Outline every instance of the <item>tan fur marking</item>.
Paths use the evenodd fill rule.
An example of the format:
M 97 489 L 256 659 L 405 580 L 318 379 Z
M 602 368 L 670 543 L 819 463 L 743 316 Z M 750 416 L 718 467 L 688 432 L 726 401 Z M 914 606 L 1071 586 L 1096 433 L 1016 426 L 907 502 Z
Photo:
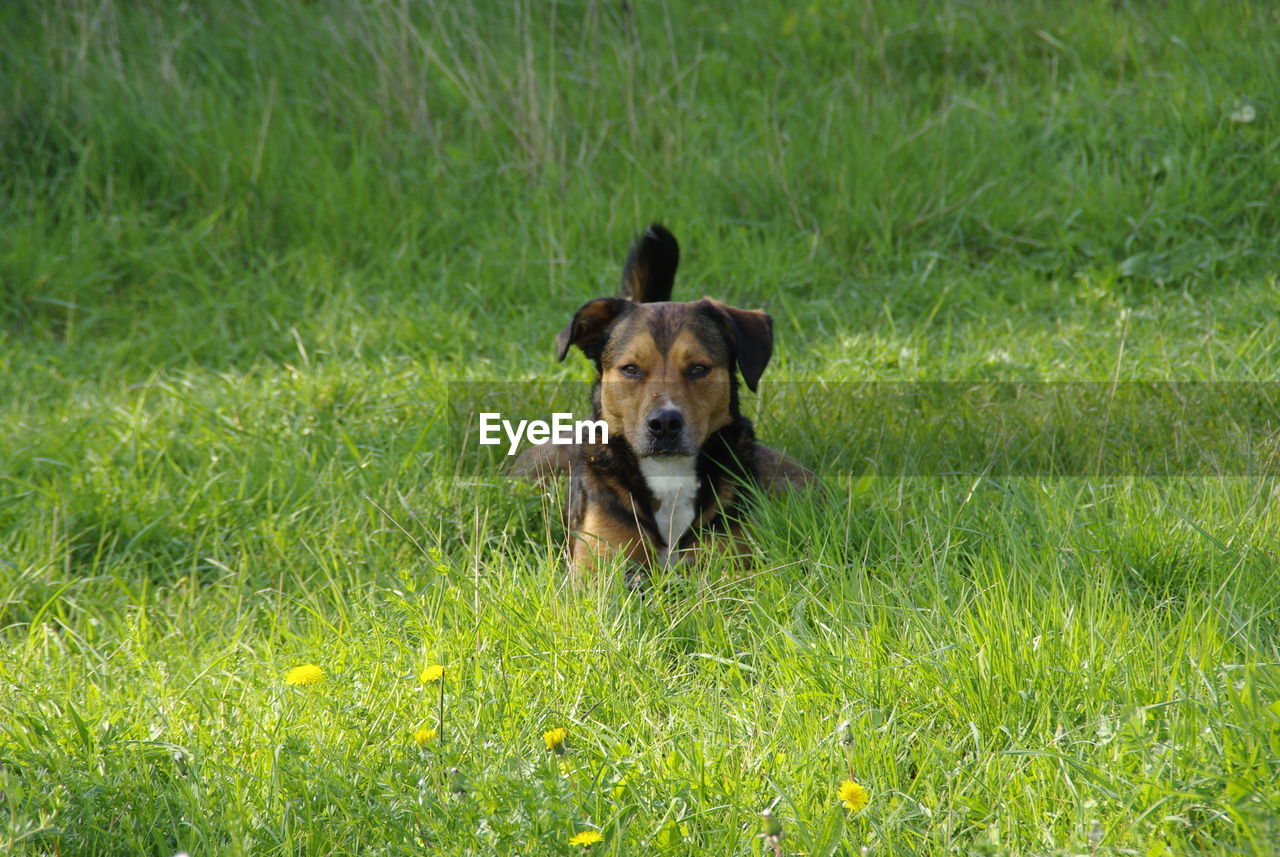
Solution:
M 601 410 L 612 431 L 620 430 L 634 448 L 643 446 L 647 415 L 655 403 L 665 401 L 680 409 L 689 425 L 695 446 L 700 447 L 710 434 L 730 423 L 730 392 L 732 379 L 727 367 L 716 365 L 710 353 L 692 329 L 679 330 L 666 354 L 661 352 L 652 335 L 643 328 L 638 328 L 617 352 L 619 356 L 604 368 L 601 393 Z M 691 366 L 699 363 L 710 366 L 710 372 L 699 378 L 691 379 L 685 374 Z M 621 367 L 633 363 L 643 375 L 640 379 L 631 378 L 621 372 Z M 693 309 L 681 310 L 680 315 L 691 314 Z
M 599 507 L 588 507 L 578 533 L 575 535 L 571 552 L 573 568 L 580 578 L 594 572 L 598 564 L 609 561 L 620 552 L 629 560 L 641 564 L 648 564 L 649 552 L 645 539 L 634 524 L 603 514 Z

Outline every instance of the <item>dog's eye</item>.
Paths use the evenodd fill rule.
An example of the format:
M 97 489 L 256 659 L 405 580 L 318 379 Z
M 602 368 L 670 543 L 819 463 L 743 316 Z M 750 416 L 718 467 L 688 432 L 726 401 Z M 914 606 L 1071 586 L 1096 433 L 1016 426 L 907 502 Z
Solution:
M 638 366 L 632 363 L 628 363 L 621 366 L 619 370 L 624 376 L 632 378 L 637 378 L 641 377 L 642 373 Z
M 705 375 L 710 371 L 710 367 L 704 364 L 697 363 L 692 365 L 686 369 L 686 376 L 691 379 L 699 378 Z

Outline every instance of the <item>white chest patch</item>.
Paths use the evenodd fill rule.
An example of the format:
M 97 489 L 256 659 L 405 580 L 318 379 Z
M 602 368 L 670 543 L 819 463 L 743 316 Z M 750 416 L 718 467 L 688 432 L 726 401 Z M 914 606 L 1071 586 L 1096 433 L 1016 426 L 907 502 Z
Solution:
M 695 456 L 645 458 L 639 459 L 639 466 L 651 493 L 658 502 L 655 517 L 659 532 L 667 546 L 664 564 L 669 564 L 673 548 L 694 520 L 698 488 Z

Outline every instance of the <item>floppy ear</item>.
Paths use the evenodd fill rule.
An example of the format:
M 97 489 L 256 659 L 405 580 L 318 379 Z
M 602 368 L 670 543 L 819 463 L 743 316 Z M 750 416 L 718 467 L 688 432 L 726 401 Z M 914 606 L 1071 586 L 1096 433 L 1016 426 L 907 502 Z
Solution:
M 674 236 L 662 225 L 654 223 L 636 241 L 630 251 L 624 266 L 622 289 L 623 296 L 637 302 L 657 302 L 670 300 L 679 259 L 679 245 Z
M 772 319 L 766 312 L 755 310 L 745 310 L 728 306 L 714 299 L 704 298 L 724 325 L 739 369 L 749 389 L 755 393 L 758 381 L 771 357 L 773 342 Z
M 573 318 L 557 336 L 557 359 L 563 361 L 571 345 L 577 345 L 586 356 L 594 360 L 598 359 L 603 348 L 608 328 L 617 317 L 628 306 L 628 301 L 621 298 L 602 298 L 588 302 L 578 309 Z

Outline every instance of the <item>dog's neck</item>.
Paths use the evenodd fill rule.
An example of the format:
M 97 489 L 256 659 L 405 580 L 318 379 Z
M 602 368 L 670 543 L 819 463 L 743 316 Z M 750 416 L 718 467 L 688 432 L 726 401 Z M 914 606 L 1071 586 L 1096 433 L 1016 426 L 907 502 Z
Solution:
M 662 561 L 664 566 L 671 563 L 674 549 L 695 518 L 699 483 L 696 465 L 697 456 L 640 457 L 639 467 L 648 488 L 657 503 L 657 507 L 654 511 L 654 519 L 665 546 Z

